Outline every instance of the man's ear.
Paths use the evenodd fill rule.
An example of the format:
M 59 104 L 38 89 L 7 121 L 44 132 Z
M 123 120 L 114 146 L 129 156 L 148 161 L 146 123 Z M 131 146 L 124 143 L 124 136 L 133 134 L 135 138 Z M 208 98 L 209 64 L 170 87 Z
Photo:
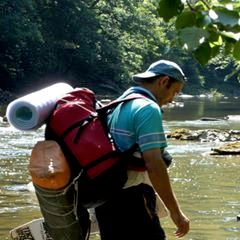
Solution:
M 161 76 L 158 80 L 158 82 L 159 86 L 163 86 L 164 87 L 168 86 L 168 85 L 170 78 L 167 76 Z

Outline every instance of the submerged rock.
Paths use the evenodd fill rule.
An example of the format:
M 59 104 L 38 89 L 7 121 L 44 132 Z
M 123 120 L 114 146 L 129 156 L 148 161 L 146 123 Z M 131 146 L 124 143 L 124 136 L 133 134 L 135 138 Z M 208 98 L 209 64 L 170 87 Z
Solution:
M 213 148 L 211 149 L 212 151 L 211 155 L 222 154 L 220 155 L 231 154 L 240 154 L 240 142 L 231 142 L 233 143 L 228 143 L 223 145 L 219 147 Z
M 202 121 L 222 121 L 222 119 L 209 117 L 203 117 L 199 119 Z

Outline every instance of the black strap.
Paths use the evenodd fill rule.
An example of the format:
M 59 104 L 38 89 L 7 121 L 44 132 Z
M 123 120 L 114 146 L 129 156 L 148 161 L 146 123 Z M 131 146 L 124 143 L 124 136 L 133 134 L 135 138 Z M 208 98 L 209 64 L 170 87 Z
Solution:
M 67 128 L 64 131 L 59 137 L 59 138 L 63 138 L 64 139 L 73 129 L 77 128 L 79 129 L 77 134 L 74 139 L 75 144 L 79 138 L 80 134 L 81 134 L 81 130 L 84 125 L 88 123 L 94 119 L 94 117 L 90 115 L 86 118 L 76 122 L 77 123 L 75 123 L 71 125 Z
M 117 99 L 102 107 L 97 110 L 98 113 L 101 114 L 108 111 L 109 110 L 117 107 L 118 104 L 139 98 L 147 98 L 142 94 L 136 93 L 132 93 L 130 94 L 126 97 L 121 99 Z

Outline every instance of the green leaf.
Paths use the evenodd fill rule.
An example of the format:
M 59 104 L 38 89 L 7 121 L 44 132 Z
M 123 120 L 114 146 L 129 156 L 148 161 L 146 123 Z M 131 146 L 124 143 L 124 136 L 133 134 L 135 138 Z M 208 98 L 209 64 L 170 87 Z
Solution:
M 203 27 L 207 26 L 212 23 L 211 20 L 211 18 L 207 15 L 202 13 L 198 13 L 196 25 L 199 27 Z
M 236 33 L 224 31 L 222 31 L 219 33 L 223 36 L 233 40 L 238 41 L 240 40 L 240 33 Z
M 181 0 L 160 0 L 159 2 L 158 9 L 157 9 L 160 16 L 161 17 L 167 22 L 173 17 L 180 14 L 184 8 L 184 6 Z
M 194 51 L 194 55 L 195 57 L 201 65 L 204 65 L 210 60 L 211 56 L 211 47 L 210 47 L 208 42 L 204 43 L 199 47 L 199 48 Z
M 205 39 L 209 37 L 209 35 L 208 31 L 205 30 L 200 28 L 194 27 L 186 27 L 188 28 L 181 29 L 179 32 L 179 39 L 182 44 L 186 48 L 191 51 L 196 49 L 202 44 Z
M 187 27 L 194 26 L 196 23 L 196 15 L 192 12 L 183 12 L 177 17 L 176 22 L 176 29 L 179 29 Z
M 239 23 L 239 18 L 240 20 L 239 13 L 236 11 L 230 10 L 226 8 L 220 7 L 213 7 L 212 12 L 215 12 L 216 16 L 217 17 L 213 19 L 215 22 L 220 23 L 224 26 L 228 26 L 232 27 L 238 25 Z M 209 12 L 211 18 L 211 9 Z
M 239 61 L 240 59 L 240 42 L 236 42 L 235 47 L 234 45 L 233 56 L 234 58 Z

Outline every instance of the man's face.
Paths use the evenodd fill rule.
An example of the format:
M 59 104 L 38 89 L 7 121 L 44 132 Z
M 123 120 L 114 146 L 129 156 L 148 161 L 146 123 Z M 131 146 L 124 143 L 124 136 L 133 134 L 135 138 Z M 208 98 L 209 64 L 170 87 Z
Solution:
M 165 105 L 172 102 L 175 96 L 180 93 L 183 87 L 183 83 L 179 81 L 174 82 L 170 83 L 170 79 L 168 78 L 164 80 L 163 80 L 159 90 L 158 99 L 160 107 L 161 106 Z

